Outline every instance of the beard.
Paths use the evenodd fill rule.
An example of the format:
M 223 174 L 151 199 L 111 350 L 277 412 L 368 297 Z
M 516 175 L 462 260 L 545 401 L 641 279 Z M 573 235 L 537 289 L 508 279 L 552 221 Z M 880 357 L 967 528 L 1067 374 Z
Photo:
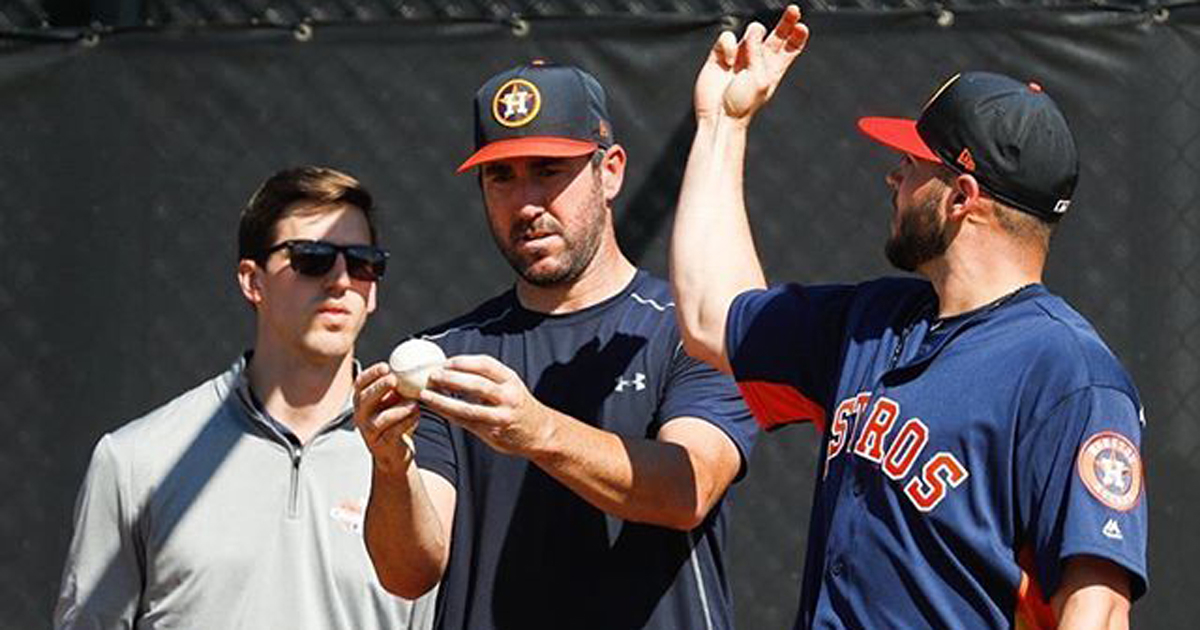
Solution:
M 895 234 L 890 236 L 885 246 L 885 253 L 890 263 L 901 270 L 911 272 L 915 271 L 922 265 L 944 254 L 949 247 L 949 238 L 944 223 L 939 218 L 937 211 L 937 200 L 927 199 L 907 213 L 902 214 Z
M 511 233 L 503 237 L 493 231 L 493 235 L 502 253 L 513 269 L 529 284 L 541 287 L 550 287 L 571 283 L 578 279 L 591 263 L 599 249 L 606 225 L 605 220 L 606 206 L 598 177 L 580 213 L 577 230 L 569 231 L 551 214 L 543 213 L 531 222 L 513 226 Z M 548 260 L 547 256 L 520 250 L 519 245 L 527 234 L 558 235 L 565 244 L 555 260 Z

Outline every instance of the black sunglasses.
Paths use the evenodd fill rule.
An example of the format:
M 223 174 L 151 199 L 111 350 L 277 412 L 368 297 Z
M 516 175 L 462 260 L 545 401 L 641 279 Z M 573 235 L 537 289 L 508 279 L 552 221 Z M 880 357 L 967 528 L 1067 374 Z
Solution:
M 389 254 L 385 249 L 369 245 L 339 245 L 324 241 L 294 239 L 284 241 L 266 250 L 266 256 L 282 249 L 287 249 L 291 268 L 302 275 L 313 277 L 322 277 L 334 266 L 338 253 L 344 254 L 348 276 L 363 281 L 377 281 L 384 275 Z

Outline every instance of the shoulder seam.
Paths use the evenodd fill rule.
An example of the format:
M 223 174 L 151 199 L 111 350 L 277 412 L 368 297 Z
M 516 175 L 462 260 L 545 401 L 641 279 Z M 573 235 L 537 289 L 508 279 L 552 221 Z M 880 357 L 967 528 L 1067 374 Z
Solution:
M 664 305 L 659 303 L 653 299 L 649 298 L 644 298 L 634 291 L 629 294 L 631 298 L 640 304 L 649 306 L 660 312 L 665 312 L 669 309 L 675 308 L 675 302 L 668 302 Z
M 1058 409 L 1070 399 L 1080 393 L 1092 389 L 1102 389 L 1114 391 L 1130 401 L 1140 412 L 1141 408 L 1136 399 L 1130 396 L 1128 392 L 1115 386 L 1089 382 L 1072 390 L 1061 397 L 1056 401 L 1042 417 L 1036 418 L 1036 421 L 1040 423 L 1056 413 Z
M 512 307 L 508 306 L 500 314 L 490 319 L 464 326 L 452 327 L 437 333 L 420 335 L 420 338 L 428 340 L 435 340 L 440 339 L 452 333 L 470 330 L 476 330 L 485 326 L 502 320 L 508 316 L 512 311 Z

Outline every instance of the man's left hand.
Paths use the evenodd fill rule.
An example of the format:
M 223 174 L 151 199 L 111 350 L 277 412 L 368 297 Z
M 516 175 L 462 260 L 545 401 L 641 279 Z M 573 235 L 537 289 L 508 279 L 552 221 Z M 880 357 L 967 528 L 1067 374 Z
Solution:
M 450 358 L 442 368 L 431 375 L 428 386 L 420 395 L 420 401 L 444 418 L 461 426 L 501 453 L 529 456 L 547 444 L 553 435 L 560 414 L 538 401 L 515 372 L 489 355 L 461 355 Z

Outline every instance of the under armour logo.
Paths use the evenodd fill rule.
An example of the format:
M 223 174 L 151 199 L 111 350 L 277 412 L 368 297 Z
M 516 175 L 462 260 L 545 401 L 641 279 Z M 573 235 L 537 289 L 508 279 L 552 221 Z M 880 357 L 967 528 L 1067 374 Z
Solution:
M 1118 540 L 1123 540 L 1123 535 L 1117 521 L 1113 519 L 1109 519 L 1104 526 L 1102 530 L 1103 535 L 1111 539 Z
M 632 386 L 636 392 L 646 389 L 645 381 L 647 376 L 641 372 L 637 372 L 632 380 L 628 380 L 620 376 L 616 378 L 617 383 L 613 391 L 620 392 L 625 392 L 627 387 Z

